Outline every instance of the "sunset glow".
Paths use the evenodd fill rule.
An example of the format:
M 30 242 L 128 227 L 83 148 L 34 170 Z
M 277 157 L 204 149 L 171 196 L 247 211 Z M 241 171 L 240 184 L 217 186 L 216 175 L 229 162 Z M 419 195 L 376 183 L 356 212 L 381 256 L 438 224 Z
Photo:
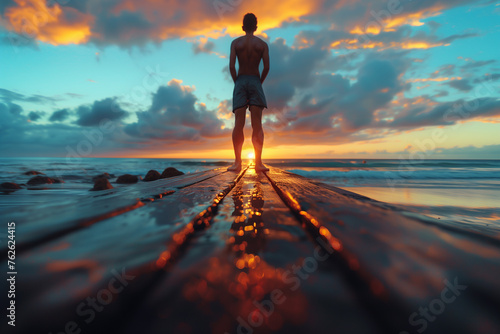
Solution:
M 43 0 L 13 0 L 2 5 L 0 22 L 7 42 L 0 46 L 4 61 L 10 64 L 0 78 L 0 110 L 5 124 L 0 145 L 5 156 L 169 157 L 233 158 L 231 136 L 234 121 L 231 107 L 233 83 L 227 71 L 230 42 L 235 37 L 241 35 L 242 15 L 253 11 L 258 17 L 257 35 L 269 44 L 271 71 L 263 86 L 270 105 L 263 113 L 265 137 L 264 158 L 286 158 L 397 157 L 411 154 L 420 148 L 417 143 L 429 139 L 435 129 L 442 129 L 446 138 L 431 150 L 435 157 L 487 157 L 500 149 L 497 126 L 500 115 L 498 50 L 495 46 L 499 36 L 497 31 L 490 29 L 498 17 L 498 5 L 465 1 L 459 5 L 434 1 L 401 3 L 395 7 L 384 1 L 298 1 L 265 2 L 254 0 L 238 2 L 186 0 L 167 4 L 156 0 L 128 0 L 113 2 L 47 2 Z M 252 160 L 251 119 L 248 111 L 245 133 L 244 156 Z M 101 122 L 105 119 L 111 121 L 109 131 L 103 131 Z M 470 141 L 461 140 L 466 133 Z

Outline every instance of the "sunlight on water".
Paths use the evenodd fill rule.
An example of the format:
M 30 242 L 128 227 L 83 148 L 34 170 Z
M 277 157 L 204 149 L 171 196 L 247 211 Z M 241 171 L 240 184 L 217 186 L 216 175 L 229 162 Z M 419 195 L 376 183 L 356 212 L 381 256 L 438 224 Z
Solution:
M 474 207 L 478 208 L 485 207 L 495 207 L 499 205 L 500 190 L 484 189 L 437 189 L 415 188 L 397 188 L 375 187 L 344 187 L 344 189 L 366 196 L 379 201 L 397 204 L 402 204 L 436 206 L 449 206 Z

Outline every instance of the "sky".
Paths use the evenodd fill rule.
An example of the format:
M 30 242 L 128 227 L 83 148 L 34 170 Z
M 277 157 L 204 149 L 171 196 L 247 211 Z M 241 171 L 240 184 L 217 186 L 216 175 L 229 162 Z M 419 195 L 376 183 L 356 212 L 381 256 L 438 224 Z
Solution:
M 268 103 L 263 116 L 265 139 L 263 159 L 355 158 L 424 159 L 500 159 L 500 2 L 489 0 L 474 1 L 460 0 L 291 0 L 269 1 L 245 0 L 105 0 L 2 0 L 0 7 L 0 149 L 1 157 L 122 157 L 228 159 L 233 157 L 231 135 L 234 118 L 232 111 L 233 83 L 228 70 L 230 42 L 244 33 L 241 28 L 243 15 L 252 11 L 258 18 L 257 36 L 269 44 L 270 72 L 263 86 Z M 248 110 L 243 156 L 250 156 L 252 151 L 250 115 Z

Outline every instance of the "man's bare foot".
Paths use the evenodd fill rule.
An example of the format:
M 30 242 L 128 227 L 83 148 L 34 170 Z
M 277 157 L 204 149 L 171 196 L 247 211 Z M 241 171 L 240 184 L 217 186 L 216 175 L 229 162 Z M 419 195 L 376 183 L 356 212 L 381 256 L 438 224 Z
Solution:
M 237 171 L 241 169 L 241 162 L 235 162 L 233 165 L 227 168 L 228 171 Z
M 261 163 L 260 164 L 256 164 L 255 166 L 255 170 L 258 171 L 269 171 L 269 168 L 268 168 Z

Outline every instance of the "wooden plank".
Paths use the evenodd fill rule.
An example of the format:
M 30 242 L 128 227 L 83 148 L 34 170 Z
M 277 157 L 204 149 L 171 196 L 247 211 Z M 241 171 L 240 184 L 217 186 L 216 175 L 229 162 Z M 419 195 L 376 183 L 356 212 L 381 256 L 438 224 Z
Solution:
M 133 322 L 126 322 L 119 332 L 134 333 L 140 330 L 149 333 L 176 333 L 182 330 L 193 333 L 201 333 L 211 329 L 216 333 L 234 333 L 255 331 L 260 332 L 304 332 L 323 333 L 335 328 L 338 332 L 378 333 L 376 323 L 362 306 L 358 304 L 354 293 L 348 287 L 339 271 L 326 260 L 329 254 L 319 253 L 321 261 L 315 258 L 314 244 L 276 193 L 265 176 L 250 169 L 221 204 L 210 228 L 198 233 L 186 248 L 184 255 L 176 265 L 168 270 L 168 274 L 148 291 L 146 299 L 128 311 Z M 273 291 L 281 296 L 276 304 L 271 301 Z M 256 305 L 266 305 L 267 311 L 260 311 Z M 150 310 L 162 310 L 157 313 Z
M 143 289 L 153 282 L 159 270 L 157 260 L 164 251 L 168 250 L 175 254 L 182 245 L 172 236 L 181 233 L 187 236 L 186 226 L 197 224 L 201 213 L 205 212 L 221 199 L 221 193 L 227 194 L 243 173 L 224 172 L 202 181 L 183 186 L 170 196 L 156 200 L 138 209 L 110 218 L 24 252 L 19 258 L 20 268 L 26 275 L 18 277 L 20 289 L 27 294 L 18 299 L 22 307 L 19 317 L 29 317 L 37 324 L 37 329 L 55 330 L 64 326 L 63 321 L 74 319 L 83 326 L 82 317 L 75 317 L 75 311 L 80 303 L 85 302 L 88 296 L 95 296 L 100 290 L 105 289 L 116 273 L 124 270 L 128 273 L 141 278 L 132 290 Z M 24 330 L 30 329 L 31 323 L 18 324 Z M 60 321 L 56 321 L 50 314 L 57 314 L 61 316 Z M 44 309 L 40 311 L 40 305 L 44 305 Z M 41 284 L 45 289 L 39 290 Z M 174 255 L 169 262 L 175 260 Z M 206 213 L 202 216 L 208 218 Z
M 176 177 L 149 182 L 142 182 L 135 184 L 123 186 L 113 189 L 88 193 L 84 198 L 69 198 L 61 203 L 46 203 L 23 207 L 23 209 L 15 208 L 10 211 L 2 211 L 2 216 L 7 220 L 16 222 L 18 227 L 17 251 L 21 252 L 35 246 L 60 237 L 66 234 L 93 224 L 141 207 L 157 198 L 167 196 L 184 187 L 198 183 L 226 172 L 226 169 L 219 168 L 213 170 L 197 173 L 188 174 Z
M 364 333 L 415 332 L 422 327 L 409 323 L 409 317 L 416 312 L 416 320 L 422 320 L 421 308 L 437 310 L 440 300 L 445 309 L 426 323 L 425 333 L 464 332 L 487 333 L 499 332 L 499 321 L 493 312 L 499 305 L 498 277 L 500 253 L 498 247 L 463 233 L 452 233 L 420 222 L 360 196 L 336 190 L 283 171 L 272 169 L 267 174 L 221 172 L 210 178 L 178 186 L 172 195 L 157 200 L 150 196 L 147 205 L 75 230 L 27 249 L 18 258 L 19 271 L 16 300 L 19 332 L 64 332 L 69 321 L 73 321 L 84 334 L 105 332 L 136 333 L 194 332 L 237 333 L 242 320 L 256 333 L 283 332 L 357 332 Z M 296 280 L 284 278 L 285 271 L 304 264 L 303 260 L 313 255 L 317 245 L 334 252 L 327 260 L 318 262 L 318 267 L 299 280 L 299 289 L 291 290 Z M 256 304 L 268 300 L 274 288 L 282 290 L 286 301 L 276 305 L 272 313 L 260 322 Z M 120 292 L 112 293 L 108 304 L 105 293 L 123 271 L 130 279 Z M 91 307 L 87 298 L 107 301 L 88 323 Z M 456 297 L 443 281 L 447 280 L 453 285 L 467 285 Z M 445 298 L 455 297 L 451 303 L 443 301 L 443 290 Z M 297 227 L 297 218 L 305 228 Z M 5 280 L 0 287 L 7 290 Z
M 474 236 L 464 237 L 464 233 L 450 233 L 384 208 L 372 202 L 339 193 L 327 187 L 323 187 L 297 175 L 272 168 L 266 174 L 282 197 L 310 231 L 327 239 L 359 281 L 359 285 L 378 307 L 375 311 L 393 331 L 405 330 L 411 332 L 425 328 L 428 333 L 457 332 L 468 332 L 483 333 L 500 332 L 500 319 L 491 315 L 491 310 L 500 307 L 500 292 L 497 278 L 500 274 L 500 249 L 494 245 L 482 243 Z M 452 284 L 467 290 L 458 290 L 456 298 L 446 297 L 457 301 L 448 305 L 441 300 L 443 291 L 450 293 Z M 430 321 L 420 314 L 421 308 L 438 310 L 441 305 L 446 308 L 446 312 L 439 312 L 439 316 L 429 314 Z M 409 317 L 413 315 L 414 323 L 409 323 Z

